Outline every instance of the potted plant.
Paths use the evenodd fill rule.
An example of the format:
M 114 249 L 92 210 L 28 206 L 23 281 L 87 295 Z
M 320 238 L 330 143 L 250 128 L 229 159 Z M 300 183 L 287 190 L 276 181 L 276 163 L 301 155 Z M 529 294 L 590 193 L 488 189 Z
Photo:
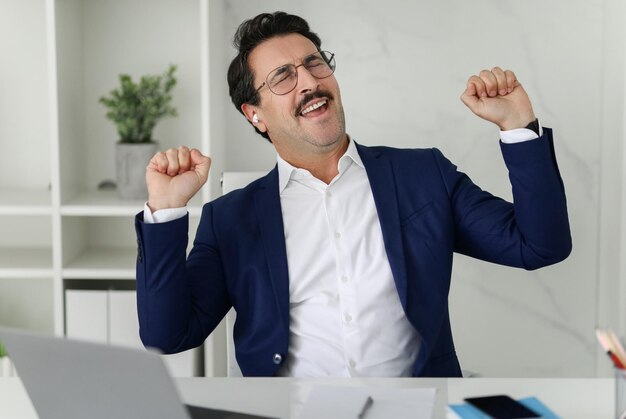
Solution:
M 109 110 L 106 115 L 116 126 L 119 137 L 116 147 L 116 177 L 119 196 L 124 199 L 144 199 L 148 196 L 145 181 L 145 169 L 150 159 L 157 151 L 157 144 L 152 137 L 152 132 L 158 121 L 165 117 L 177 115 L 176 109 L 171 105 L 172 97 L 171 92 L 177 81 L 174 75 L 177 66 L 170 65 L 167 71 L 160 75 L 145 75 L 136 84 L 128 74 L 121 74 L 119 78 L 120 84 L 119 88 L 112 90 L 108 96 L 103 96 L 98 101 Z

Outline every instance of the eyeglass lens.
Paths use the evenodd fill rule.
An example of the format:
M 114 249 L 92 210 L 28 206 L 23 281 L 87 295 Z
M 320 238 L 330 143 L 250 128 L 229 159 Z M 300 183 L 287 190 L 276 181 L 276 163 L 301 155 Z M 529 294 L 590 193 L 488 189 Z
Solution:
M 310 55 L 304 58 L 301 65 L 287 64 L 274 70 L 268 75 L 267 80 L 268 86 L 273 93 L 280 95 L 288 93 L 296 87 L 298 76 L 297 67 L 304 66 L 307 71 L 314 77 L 319 79 L 328 77 L 334 73 L 335 65 L 334 54 L 325 51 L 321 51 Z

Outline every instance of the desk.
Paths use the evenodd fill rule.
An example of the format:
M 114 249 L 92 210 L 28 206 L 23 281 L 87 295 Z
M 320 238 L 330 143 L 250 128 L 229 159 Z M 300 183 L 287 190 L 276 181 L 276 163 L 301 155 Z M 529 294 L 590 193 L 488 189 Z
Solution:
M 286 419 L 296 415 L 313 385 L 363 386 L 405 388 L 428 387 L 438 388 L 434 416 L 438 419 L 445 418 L 445 406 L 449 403 L 459 403 L 465 397 L 489 394 L 504 393 L 516 398 L 528 396 L 537 396 L 564 419 L 613 419 L 614 399 L 614 379 L 512 379 L 490 378 L 447 379 L 412 379 L 408 378 L 374 379 L 323 379 L 309 380 L 282 378 L 185 378 L 175 380 L 183 399 L 187 403 L 272 416 Z M 38 418 L 19 378 L 0 378 L 0 418 L 31 419 Z

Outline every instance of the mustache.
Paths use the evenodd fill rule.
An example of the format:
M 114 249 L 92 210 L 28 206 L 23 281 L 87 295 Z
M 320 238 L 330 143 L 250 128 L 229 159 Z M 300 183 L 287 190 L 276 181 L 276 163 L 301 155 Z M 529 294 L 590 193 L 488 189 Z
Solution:
M 323 90 L 319 90 L 314 92 L 306 94 L 299 103 L 295 111 L 295 117 L 299 116 L 302 111 L 307 103 L 314 99 L 321 98 L 326 98 L 329 100 L 334 100 L 334 96 L 328 91 Z

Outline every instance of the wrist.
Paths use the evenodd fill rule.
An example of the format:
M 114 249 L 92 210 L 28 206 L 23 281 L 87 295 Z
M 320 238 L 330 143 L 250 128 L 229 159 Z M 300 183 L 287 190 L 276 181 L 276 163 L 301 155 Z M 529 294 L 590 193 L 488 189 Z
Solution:
M 526 128 L 533 129 L 533 124 L 537 123 L 537 119 L 533 113 L 532 115 L 515 119 L 516 120 L 506 121 L 497 125 L 499 125 L 500 130 L 505 131 L 522 128 Z
M 153 213 L 159 210 L 166 209 L 186 207 L 187 202 L 179 201 L 175 200 L 161 199 L 162 200 L 149 198 L 146 204 Z
M 534 132 L 537 136 L 541 136 L 539 121 L 536 117 L 534 120 L 527 125 L 526 126 L 525 128 L 530 130 Z

